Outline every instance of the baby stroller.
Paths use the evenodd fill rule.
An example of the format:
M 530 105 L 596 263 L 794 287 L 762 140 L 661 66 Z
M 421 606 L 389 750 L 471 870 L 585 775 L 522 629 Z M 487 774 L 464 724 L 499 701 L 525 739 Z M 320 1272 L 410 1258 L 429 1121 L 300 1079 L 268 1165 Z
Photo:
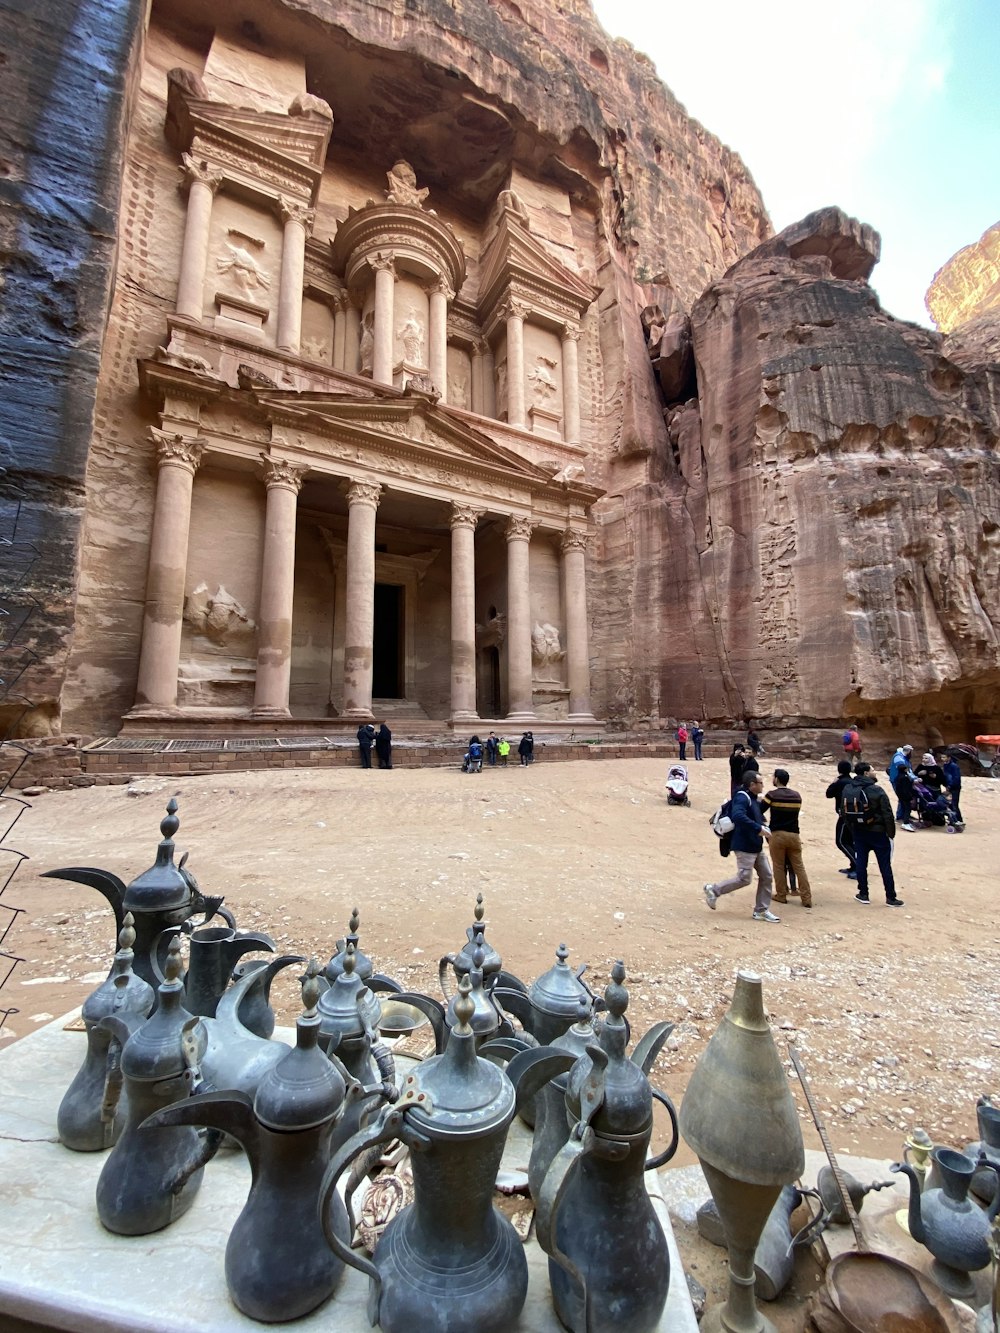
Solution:
M 481 773 L 483 766 L 483 745 L 478 741 L 472 741 L 463 759 L 462 772 Z
M 917 812 L 920 824 L 924 827 L 947 827 L 948 832 L 962 832 L 965 825 L 957 820 L 944 794 L 936 791 L 920 780 L 915 780 L 913 784 L 913 802 Z
M 687 794 L 689 782 L 687 768 L 679 763 L 669 768 L 666 783 L 668 805 L 690 806 L 691 802 Z

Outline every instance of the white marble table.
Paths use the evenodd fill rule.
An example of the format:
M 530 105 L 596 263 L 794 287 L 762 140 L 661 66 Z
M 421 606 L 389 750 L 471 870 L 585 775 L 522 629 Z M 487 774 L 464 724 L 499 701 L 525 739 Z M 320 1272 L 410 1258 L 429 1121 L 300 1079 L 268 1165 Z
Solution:
M 199 1194 L 190 1210 L 169 1228 L 146 1237 L 119 1237 L 104 1231 L 96 1215 L 93 1193 L 106 1155 L 70 1153 L 58 1143 L 55 1128 L 56 1111 L 64 1091 L 83 1058 L 85 1035 L 64 1030 L 64 1017 L 1 1052 L 0 1063 L 0 1329 L 6 1314 L 69 1333 L 220 1333 L 242 1333 L 263 1327 L 241 1314 L 229 1300 L 222 1266 L 229 1231 L 246 1199 L 251 1174 L 243 1153 L 220 1154 L 206 1169 Z M 366 1315 L 367 1279 L 348 1268 L 333 1297 L 311 1315 L 279 1327 L 342 1333 L 362 1333 L 370 1327 Z M 646 1178 L 670 1247 L 671 1291 L 657 1333 L 698 1333 L 670 1221 L 656 1178 Z M 533 1240 L 528 1240 L 529 1290 L 526 1306 L 510 1333 L 556 1333 L 560 1328 L 548 1294 L 547 1259 Z M 530 1141 L 527 1134 L 511 1134 L 504 1165 L 526 1165 Z

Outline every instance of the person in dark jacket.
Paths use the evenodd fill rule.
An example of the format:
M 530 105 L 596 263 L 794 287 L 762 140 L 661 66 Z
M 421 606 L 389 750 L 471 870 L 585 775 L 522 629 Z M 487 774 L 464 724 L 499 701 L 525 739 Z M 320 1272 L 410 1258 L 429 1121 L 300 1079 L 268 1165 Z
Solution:
M 371 769 L 371 749 L 376 737 L 375 727 L 370 723 L 363 723 L 358 727 L 357 736 L 362 769 Z
M 942 769 L 945 779 L 946 788 L 950 796 L 952 811 L 956 822 L 964 823 L 960 809 L 960 800 L 962 780 L 960 767 L 954 755 L 950 755 Z
M 731 779 L 730 786 L 730 796 L 733 797 L 740 790 L 747 756 L 744 746 L 739 743 L 735 743 L 729 760 L 730 775 Z
M 746 744 L 754 758 L 763 753 L 763 749 L 758 735 L 754 729 L 748 729 L 747 739 Z
M 922 762 L 914 769 L 915 777 L 924 783 L 937 796 L 941 794 L 946 784 L 945 774 L 932 752 L 928 752 L 923 755 Z
M 903 901 L 896 894 L 891 858 L 896 826 L 889 798 L 874 778 L 869 762 L 860 762 L 855 767 L 853 780 L 845 785 L 841 798 L 845 817 L 853 826 L 858 884 L 857 901 L 866 906 L 869 902 L 868 860 L 870 853 L 874 852 L 884 886 L 887 905 L 894 907 L 903 906 Z
M 752 914 L 753 920 L 774 923 L 781 919 L 769 911 L 773 885 L 772 871 L 763 843 L 770 837 L 758 799 L 763 791 L 763 782 L 757 772 L 745 777 L 743 786 L 732 799 L 732 816 L 734 827 L 731 836 L 731 848 L 736 857 L 737 871 L 730 879 L 714 884 L 704 884 L 703 891 L 708 908 L 715 910 L 719 897 L 750 884 L 756 870 L 757 888 L 754 909 Z
M 848 866 L 839 871 L 853 880 L 857 880 L 853 834 L 853 829 L 843 816 L 842 807 L 842 793 L 845 785 L 851 780 L 852 768 L 850 761 L 845 759 L 838 762 L 838 778 L 828 786 L 825 793 L 826 799 L 834 799 L 837 818 L 835 833 L 835 844 L 848 860 Z
M 702 749 L 705 732 L 700 722 L 696 721 L 693 725 L 691 733 L 691 737 L 694 747 L 694 757 L 696 761 L 702 761 Z
M 499 744 L 498 738 L 494 732 L 490 732 L 485 744 L 485 748 L 487 761 L 490 766 L 495 766 L 497 761 L 498 748 Z
M 518 747 L 518 751 L 521 765 L 525 766 L 533 762 L 533 736 L 531 732 L 524 732 Z
M 391 732 L 386 723 L 382 721 L 374 743 L 379 762 L 379 769 L 392 769 L 392 747 L 391 743 L 392 737 Z

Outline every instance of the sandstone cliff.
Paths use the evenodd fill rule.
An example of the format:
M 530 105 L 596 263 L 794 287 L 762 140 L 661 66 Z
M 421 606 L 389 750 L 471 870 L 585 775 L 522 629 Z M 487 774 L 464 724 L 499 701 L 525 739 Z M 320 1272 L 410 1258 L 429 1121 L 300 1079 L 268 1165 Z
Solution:
M 1000 221 L 987 230 L 978 241 L 962 248 L 937 271 L 926 295 L 925 304 L 938 329 L 949 334 L 970 320 L 991 314 L 1000 319 Z

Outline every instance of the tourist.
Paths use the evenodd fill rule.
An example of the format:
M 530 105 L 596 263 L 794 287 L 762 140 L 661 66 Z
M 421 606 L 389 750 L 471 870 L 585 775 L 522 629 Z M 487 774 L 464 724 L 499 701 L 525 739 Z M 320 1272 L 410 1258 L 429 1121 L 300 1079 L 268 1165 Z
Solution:
M 752 920 L 776 924 L 781 919 L 770 912 L 773 877 L 763 842 L 771 836 L 765 825 L 759 799 L 763 789 L 763 782 L 758 773 L 748 774 L 741 788 L 732 799 L 732 818 L 734 825 L 731 836 L 731 848 L 736 857 L 738 871 L 731 878 L 716 884 L 707 883 L 702 888 L 708 908 L 715 911 L 718 898 L 751 883 L 755 870 L 757 875 L 757 888 Z
M 733 797 L 741 787 L 747 756 L 744 746 L 739 743 L 735 743 L 729 758 L 730 778 L 730 796 Z
M 945 779 L 946 788 L 950 797 L 952 814 L 956 823 L 964 823 L 960 809 L 960 800 L 962 780 L 960 767 L 955 756 L 950 754 L 942 769 Z
M 685 723 L 682 721 L 678 726 L 675 734 L 679 749 L 679 759 L 682 763 L 686 758 L 686 746 L 689 734 Z
M 498 739 L 495 733 L 490 732 L 485 745 L 487 761 L 490 766 L 496 766 L 498 749 Z
M 894 753 L 887 769 L 887 774 L 891 785 L 897 797 L 897 807 L 895 817 L 898 822 L 909 822 L 912 794 L 912 774 L 907 782 L 907 800 L 905 806 L 903 796 L 898 787 L 900 776 L 909 771 L 913 746 L 906 744 L 901 744 Z
M 837 819 L 835 831 L 835 844 L 848 860 L 848 866 L 839 870 L 851 880 L 857 879 L 852 825 L 845 818 L 842 808 L 842 797 L 843 789 L 851 779 L 852 769 L 850 762 L 844 759 L 838 762 L 838 778 L 826 788 L 826 798 L 834 800 Z
M 946 784 L 945 773 L 932 752 L 926 752 L 914 773 L 915 777 L 931 790 L 935 797 L 940 796 Z
M 532 732 L 523 733 L 518 749 L 521 765 L 526 766 L 533 761 L 533 749 L 534 745 Z
M 748 728 L 748 731 L 746 744 L 751 752 L 752 756 L 756 757 L 764 753 L 763 747 L 755 730 Z
M 759 773 L 759 763 L 755 754 L 751 752 L 747 753 L 745 752 L 744 757 L 741 784 L 748 774 Z
M 845 817 L 852 823 L 854 838 L 858 884 L 857 901 L 865 906 L 869 904 L 868 862 L 870 853 L 874 852 L 885 890 L 886 904 L 892 907 L 903 907 L 903 900 L 897 897 L 891 863 L 893 843 L 896 827 L 889 799 L 874 777 L 869 762 L 859 762 L 855 767 L 853 780 L 845 785 L 842 800 Z
M 802 799 L 800 794 L 789 786 L 789 773 L 784 768 L 775 768 L 773 776 L 776 786 L 764 796 L 761 804 L 765 812 L 769 810 L 770 837 L 769 844 L 774 880 L 774 902 L 787 903 L 786 865 L 794 875 L 802 907 L 812 908 L 811 888 L 803 861 L 799 822 Z
M 380 769 L 392 769 L 392 734 L 385 721 L 383 721 L 375 738 L 374 744 L 378 758 Z
M 508 758 L 510 751 L 510 743 L 503 737 L 499 737 L 497 745 L 497 750 L 499 757 L 501 766 L 507 767 L 508 763 Z
M 915 832 L 916 828 L 912 821 L 912 813 L 916 798 L 914 790 L 915 776 L 911 767 L 907 765 L 898 771 L 894 788 L 897 798 L 897 807 L 896 820 L 906 832 Z
M 842 739 L 845 755 L 852 763 L 856 763 L 860 758 L 862 753 L 862 745 L 857 724 L 853 722 L 844 733 Z
M 705 732 L 700 722 L 696 720 L 691 733 L 691 737 L 694 747 L 694 757 L 696 761 L 703 761 L 702 749 Z
M 371 769 L 371 749 L 376 737 L 375 727 L 370 723 L 362 723 L 359 727 L 357 733 L 357 739 L 360 753 L 361 767 L 365 769 Z

